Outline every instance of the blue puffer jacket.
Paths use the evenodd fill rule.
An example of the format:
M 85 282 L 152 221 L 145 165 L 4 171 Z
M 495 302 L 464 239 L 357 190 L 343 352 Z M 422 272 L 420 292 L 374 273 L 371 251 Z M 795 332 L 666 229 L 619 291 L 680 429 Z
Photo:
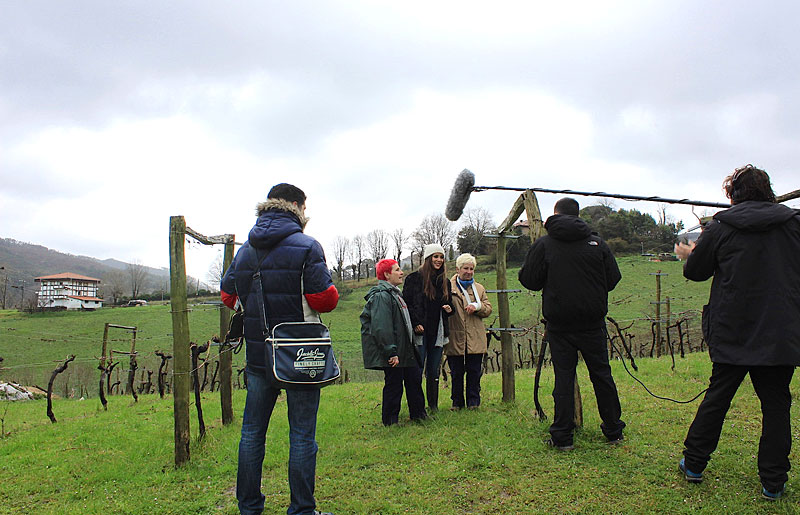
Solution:
M 268 322 L 270 329 L 280 323 L 319 319 L 318 311 L 330 311 L 336 306 L 338 295 L 327 266 L 322 248 L 316 240 L 302 232 L 306 220 L 301 211 L 286 201 L 272 199 L 258 205 L 258 220 L 250 232 L 248 240 L 239 250 L 221 282 L 222 300 L 231 307 L 237 295 L 244 307 L 244 334 L 247 346 L 247 366 L 262 370 L 266 368 L 264 339 L 262 329 L 259 302 L 252 295 L 252 283 L 255 270 L 261 260 L 261 280 Z

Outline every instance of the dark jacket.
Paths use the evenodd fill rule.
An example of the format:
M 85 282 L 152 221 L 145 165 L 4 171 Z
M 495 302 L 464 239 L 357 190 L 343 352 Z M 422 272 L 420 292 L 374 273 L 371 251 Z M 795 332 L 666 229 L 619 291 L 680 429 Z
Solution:
M 364 363 L 364 367 L 368 369 L 382 369 L 388 367 L 388 361 L 390 357 L 397 356 L 399 360 L 398 367 L 421 366 L 420 358 L 409 334 L 409 330 L 404 319 L 400 304 L 392 292 L 395 288 L 385 281 L 379 281 L 377 285 L 371 288 L 365 296 L 366 303 L 360 316 L 361 329 L 362 352 Z
M 714 215 L 713 220 L 707 224 L 684 266 L 684 276 L 690 280 L 703 281 L 713 276 L 709 303 L 703 310 L 703 327 L 712 362 L 739 365 L 800 365 L 800 212 L 779 204 L 757 201 L 745 201 Z
M 522 285 L 531 290 L 543 290 L 542 309 L 549 330 L 567 332 L 588 330 L 604 327 L 608 295 L 622 278 L 614 256 L 605 242 L 591 231 L 587 223 L 577 216 L 557 214 L 548 218 L 545 224 L 548 234 L 538 239 L 530 248 L 518 276 Z
M 265 370 L 265 347 L 258 300 L 252 296 L 253 275 L 261 258 L 261 282 L 264 295 L 269 328 L 283 322 L 295 322 L 307 320 L 319 320 L 318 312 L 327 312 L 335 308 L 338 300 L 338 293 L 332 281 L 321 246 L 315 239 L 302 233 L 306 218 L 291 204 L 281 200 L 270 200 L 259 205 L 259 217 L 248 238 L 239 250 L 221 282 L 221 294 L 224 302 L 231 308 L 237 296 L 244 307 L 244 334 L 247 345 L 247 366 Z
M 408 306 L 411 318 L 412 326 L 422 325 L 427 336 L 435 338 L 440 316 L 443 324 L 443 333 L 445 337 L 449 337 L 449 327 L 448 320 L 449 314 L 442 310 L 443 305 L 451 305 L 451 294 L 449 281 L 444 277 L 444 273 L 437 275 L 435 281 L 435 299 L 430 299 L 425 295 L 423 287 L 423 278 L 421 272 L 417 271 L 408 275 L 404 280 L 402 294 Z M 443 288 L 446 288 L 443 301 L 442 296 Z

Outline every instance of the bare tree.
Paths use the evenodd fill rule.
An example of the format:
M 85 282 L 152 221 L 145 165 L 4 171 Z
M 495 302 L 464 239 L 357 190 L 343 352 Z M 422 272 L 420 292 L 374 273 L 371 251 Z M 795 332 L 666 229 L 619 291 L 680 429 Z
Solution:
M 146 267 L 137 260 L 133 260 L 127 267 L 129 284 L 131 292 L 132 299 L 136 299 L 146 286 L 149 279 L 149 273 Z
M 401 263 L 402 252 L 407 243 L 409 239 L 409 235 L 405 234 L 403 229 L 399 228 L 394 230 L 391 234 L 391 238 L 394 245 L 394 259 L 399 263 Z
M 657 206 L 658 222 L 657 220 L 658 225 L 665 225 L 667 222 L 667 212 L 668 204 L 660 203 Z
M 222 253 L 218 253 L 216 258 L 212 262 L 209 267 L 207 274 L 207 278 L 212 285 L 215 285 L 215 289 L 218 289 L 225 271 L 223 269 L 224 265 L 223 257 Z
M 416 247 L 419 251 L 420 256 L 425 245 L 432 243 L 439 243 L 443 248 L 448 249 L 455 241 L 455 234 L 452 224 L 444 215 L 439 213 L 426 216 L 412 235 Z
M 469 252 L 475 254 L 486 254 L 490 241 L 483 235 L 493 231 L 496 226 L 490 213 L 484 207 L 474 207 L 466 210 L 462 217 L 463 222 L 461 228 L 458 233 L 457 240 L 458 247 L 461 252 Z
M 337 264 L 336 269 L 340 282 L 343 280 L 343 271 L 344 263 L 349 253 L 350 247 L 350 242 L 346 237 L 338 236 L 333 242 L 333 250 L 334 258 Z
M 387 233 L 381 229 L 376 229 L 367 234 L 366 239 L 367 246 L 374 265 L 375 264 L 386 257 L 388 251 L 389 241 L 389 237 Z
M 351 250 L 351 258 L 353 262 L 352 268 L 353 267 L 355 278 L 360 281 L 361 277 L 362 262 L 366 244 L 365 239 L 362 235 L 357 235 L 352 238 L 350 250 Z
M 117 304 L 119 300 L 125 292 L 127 280 L 126 274 L 120 270 L 109 271 L 104 277 L 102 285 L 103 295 L 106 300 L 110 298 L 111 304 Z

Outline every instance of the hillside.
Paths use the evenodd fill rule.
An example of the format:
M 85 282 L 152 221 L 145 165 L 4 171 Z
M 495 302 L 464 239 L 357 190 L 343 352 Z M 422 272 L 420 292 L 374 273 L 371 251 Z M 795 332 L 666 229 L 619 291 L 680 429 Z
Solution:
M 0 296 L 5 288 L 9 305 L 14 306 L 19 304 L 21 292 L 13 287 L 24 285 L 26 300 L 34 289 L 36 277 L 58 273 L 69 272 L 97 278 L 103 280 L 113 273 L 125 273 L 128 267 L 128 263 L 113 259 L 100 260 L 89 256 L 79 256 L 61 252 L 39 245 L 6 238 L 0 238 L 0 266 L 5 267 L 0 274 Z M 144 267 L 152 280 L 150 284 L 163 284 L 169 277 L 169 270 Z M 142 291 L 149 292 L 155 290 L 152 285 Z M 3 282 L 7 276 L 8 286 Z

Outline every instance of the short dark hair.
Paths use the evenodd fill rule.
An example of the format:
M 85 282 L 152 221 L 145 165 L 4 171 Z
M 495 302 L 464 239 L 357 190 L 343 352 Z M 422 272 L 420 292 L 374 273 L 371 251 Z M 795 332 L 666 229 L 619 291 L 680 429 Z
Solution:
M 757 201 L 776 202 L 776 198 L 771 186 L 769 175 L 765 171 L 755 167 L 751 163 L 737 169 L 723 181 L 723 188 L 727 196 L 732 202 L 732 204 L 737 204 L 741 202 L 754 200 Z
M 569 215 L 578 216 L 580 211 L 578 202 L 572 198 L 566 197 L 559 200 L 555 203 L 554 212 L 557 214 L 562 214 Z
M 282 199 L 291 202 L 296 202 L 300 206 L 305 205 L 306 199 L 305 193 L 299 188 L 293 185 L 286 183 L 281 183 L 272 187 L 269 192 L 267 198 L 272 199 Z

